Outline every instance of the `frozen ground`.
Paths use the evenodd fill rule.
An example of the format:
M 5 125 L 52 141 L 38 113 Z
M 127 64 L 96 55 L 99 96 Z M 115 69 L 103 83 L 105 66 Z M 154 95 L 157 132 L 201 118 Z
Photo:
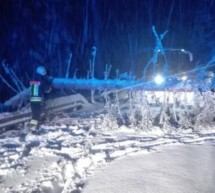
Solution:
M 205 144 L 203 145 L 182 145 L 172 146 L 147 155 L 140 153 L 142 154 L 135 155 L 120 159 L 105 167 L 98 172 L 95 176 L 90 178 L 85 187 L 83 193 L 146 193 L 186 193 L 190 192 L 195 193 L 215 193 L 215 170 L 214 166 L 215 158 L 215 144 Z
M 197 182 L 204 182 L 206 188 L 215 188 L 210 183 L 210 175 L 214 177 L 212 162 L 214 162 L 214 156 L 215 128 L 202 128 L 195 132 L 191 130 L 177 130 L 161 129 L 157 127 L 152 128 L 146 132 L 138 132 L 124 126 L 114 130 L 108 130 L 102 126 L 103 114 L 97 111 L 96 113 L 89 116 L 82 116 L 81 114 L 72 118 L 59 115 L 53 120 L 41 126 L 36 134 L 29 133 L 28 128 L 20 128 L 20 130 L 12 130 L 5 132 L 0 135 L 0 193 L 37 193 L 41 192 L 50 193 L 68 193 L 81 192 L 89 178 L 85 191 L 90 192 L 88 188 L 93 187 L 90 185 L 99 182 L 96 178 L 100 175 L 103 168 L 113 170 L 106 174 L 111 176 L 122 169 L 113 171 L 119 161 L 114 162 L 117 158 L 123 160 L 122 168 L 127 163 L 130 165 L 128 175 L 132 174 L 131 184 L 124 186 L 129 189 L 130 185 L 137 187 L 142 186 L 139 177 L 144 169 L 143 165 L 139 171 L 137 165 L 144 161 L 147 170 L 144 175 L 148 177 L 144 182 L 147 188 L 146 192 L 150 192 L 150 184 L 147 183 L 154 180 L 154 176 L 177 176 L 176 170 L 182 171 L 174 165 L 172 172 L 169 165 L 179 164 L 186 174 L 183 179 L 179 176 L 173 183 L 183 184 L 187 180 L 187 184 L 196 180 L 187 174 L 191 173 L 195 174 Z M 177 147 L 177 150 L 171 149 L 162 149 L 180 144 L 186 144 L 188 148 Z M 151 153 L 153 154 L 130 157 L 128 159 L 121 159 L 131 155 Z M 170 183 L 167 179 L 160 180 L 159 184 L 166 185 Z M 122 173 L 125 178 L 120 183 L 126 182 L 126 171 Z M 203 165 L 210 169 L 203 171 Z M 105 180 L 98 188 L 109 184 L 104 184 Z M 198 146 L 188 146 L 192 144 L 198 144 Z M 195 155 L 195 147 L 199 148 Z M 212 145 L 202 145 L 206 142 Z M 154 174 L 150 173 L 150 166 Z M 160 165 L 160 171 L 152 168 L 159 168 Z M 155 188 L 160 188 L 157 186 L 152 186 Z M 119 185 L 115 184 L 117 189 Z M 158 160 L 161 165 L 157 164 Z M 108 166 L 111 162 L 113 165 Z M 196 185 L 197 191 L 199 186 Z M 91 177 L 95 175 L 95 179 Z

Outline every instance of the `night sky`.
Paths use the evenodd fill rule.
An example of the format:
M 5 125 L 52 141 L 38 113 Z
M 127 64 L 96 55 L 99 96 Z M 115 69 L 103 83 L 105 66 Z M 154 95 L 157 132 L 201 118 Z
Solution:
M 152 31 L 152 27 L 154 26 L 158 35 L 167 32 L 161 43 L 166 51 L 169 73 L 172 74 L 189 70 L 204 65 L 212 58 L 215 53 L 215 0 L 0 0 L 0 24 L 1 28 L 0 33 L 0 56 L 1 62 L 5 61 L 23 83 L 28 87 L 28 82 L 31 78 L 37 65 L 45 65 L 53 76 L 60 77 L 64 77 L 66 72 L 69 56 L 72 52 L 73 56 L 71 63 L 70 76 L 71 78 L 77 69 L 77 77 L 85 78 L 89 69 L 89 62 L 92 57 L 92 48 L 94 45 L 97 49 L 95 65 L 95 78 L 103 78 L 106 64 L 112 65 L 111 78 L 115 78 L 115 73 L 118 68 L 120 72 L 132 72 L 137 78 L 141 78 L 144 69 L 147 63 L 153 55 L 153 52 L 156 46 L 156 39 Z M 0 102 L 4 101 L 7 97 L 15 94 L 1 79 L 0 84 Z M 162 71 L 164 67 L 162 56 L 158 55 L 156 70 Z M 4 70 L 2 66 L 0 66 L 1 77 L 4 77 L 10 84 L 14 84 Z M 193 60 L 190 61 L 188 55 L 180 51 L 182 48 L 193 54 Z M 7 92 L 10 94 L 2 94 Z

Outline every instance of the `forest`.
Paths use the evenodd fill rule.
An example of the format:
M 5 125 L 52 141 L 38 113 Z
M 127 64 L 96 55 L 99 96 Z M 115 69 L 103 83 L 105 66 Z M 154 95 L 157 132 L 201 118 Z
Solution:
M 57 193 L 118 192 L 189 192 L 202 193 L 215 192 L 214 148 L 215 144 L 215 18 L 215 0 L 0 0 L 0 158 L 0 192 L 36 192 Z M 42 81 L 36 79 L 36 73 L 48 78 L 48 88 L 42 95 L 39 90 Z M 38 66 L 43 68 L 42 73 L 38 73 Z M 115 168 L 109 166 L 119 163 Z M 131 158 L 131 164 L 125 158 Z M 96 174 L 100 180 L 95 179 Z M 94 181 L 98 181 L 95 186 Z
M 94 77 L 98 79 L 104 79 L 104 73 L 107 67 L 111 68 L 110 73 L 110 78 L 115 79 L 118 73 L 131 73 L 135 79 L 141 79 L 145 68 L 150 72 L 167 70 L 169 74 L 175 74 L 179 72 L 184 72 L 204 66 L 215 55 L 215 27 L 215 13 L 214 15 L 215 4 L 215 0 L 206 0 L 202 1 L 194 0 L 128 0 L 33 0 L 26 1 L 22 0 L 10 0 L 6 1 L 0 0 L 0 25 L 2 29 L 0 32 L 0 58 L 1 62 L 0 69 L 0 102 L 3 102 L 20 91 L 22 87 L 17 87 L 7 71 L 8 69 L 12 71 L 20 82 L 23 87 L 28 87 L 29 81 L 34 75 L 34 71 L 38 65 L 44 65 L 54 77 L 70 78 L 74 77 L 81 78 L 88 78 L 92 59 L 92 55 L 96 53 L 95 62 L 95 72 Z M 150 59 L 153 59 L 155 48 L 160 49 L 155 34 L 162 40 L 162 53 L 165 52 L 166 59 L 164 62 L 162 54 L 156 54 L 156 61 L 149 63 Z M 11 89 L 8 85 L 17 89 Z

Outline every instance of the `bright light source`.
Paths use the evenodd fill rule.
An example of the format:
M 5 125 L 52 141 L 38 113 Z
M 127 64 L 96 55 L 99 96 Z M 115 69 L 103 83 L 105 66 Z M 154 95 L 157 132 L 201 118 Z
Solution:
M 157 75 L 154 79 L 155 83 L 159 85 L 163 83 L 164 83 L 165 80 L 164 79 L 161 75 Z
M 183 81 L 186 81 L 188 77 L 184 75 L 184 76 L 181 77 L 182 82 Z
M 184 50 L 182 47 L 181 52 L 185 52 L 185 48 Z

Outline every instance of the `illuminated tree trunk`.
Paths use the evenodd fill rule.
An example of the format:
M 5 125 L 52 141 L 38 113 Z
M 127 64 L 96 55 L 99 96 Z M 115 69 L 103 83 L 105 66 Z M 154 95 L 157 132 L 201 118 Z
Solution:
M 52 84 L 53 88 L 62 89 L 75 89 L 79 90 L 83 89 L 88 90 L 106 90 L 119 89 L 136 85 L 138 85 L 139 82 L 135 81 L 123 80 L 113 80 L 109 79 L 105 80 L 91 79 L 74 79 L 58 78 L 54 78 Z M 28 100 L 30 92 L 30 88 L 24 90 L 8 100 L 3 104 L 11 106 L 17 106 L 24 101 Z

